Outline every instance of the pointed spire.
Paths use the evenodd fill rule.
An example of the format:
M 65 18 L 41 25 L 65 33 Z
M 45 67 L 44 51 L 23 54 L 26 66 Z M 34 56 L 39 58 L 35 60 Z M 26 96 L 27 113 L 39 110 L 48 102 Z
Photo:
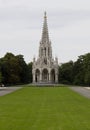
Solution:
M 46 10 L 44 13 L 44 18 L 46 19 L 47 18 L 46 14 Z
M 44 21 L 43 26 L 42 37 L 42 41 L 41 39 L 42 43 L 46 43 L 49 42 L 48 27 L 47 24 L 47 16 L 45 11 L 44 14 Z

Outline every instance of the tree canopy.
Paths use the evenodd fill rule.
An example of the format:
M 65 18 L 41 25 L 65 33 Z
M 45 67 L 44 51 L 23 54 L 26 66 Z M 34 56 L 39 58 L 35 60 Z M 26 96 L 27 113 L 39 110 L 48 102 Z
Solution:
M 0 64 L 1 72 L 0 70 L 1 75 L 0 78 L 2 75 L 3 79 L 2 82 L 5 84 L 10 84 L 8 85 L 13 84 L 18 84 L 29 83 L 31 80 L 29 76 L 30 76 L 29 73 L 29 69 L 30 69 L 24 60 L 23 55 L 16 55 L 15 57 L 15 55 L 11 53 L 7 53 L 4 57 L 0 59 Z
M 71 61 L 63 64 L 59 66 L 59 81 L 60 83 L 73 84 L 79 85 L 90 86 L 90 53 L 87 53 L 87 54 L 79 56 L 76 62 Z

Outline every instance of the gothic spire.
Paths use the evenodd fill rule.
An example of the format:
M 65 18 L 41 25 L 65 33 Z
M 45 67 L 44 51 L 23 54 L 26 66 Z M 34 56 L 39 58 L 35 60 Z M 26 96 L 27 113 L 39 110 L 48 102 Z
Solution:
M 42 41 L 41 39 L 42 43 L 48 43 L 49 41 L 48 29 L 47 22 L 47 16 L 45 11 L 44 13 L 44 21 L 43 26 L 42 37 Z

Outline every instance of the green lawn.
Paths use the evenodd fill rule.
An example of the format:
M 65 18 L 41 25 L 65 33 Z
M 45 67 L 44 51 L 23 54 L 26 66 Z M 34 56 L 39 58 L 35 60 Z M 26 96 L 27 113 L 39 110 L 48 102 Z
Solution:
M 90 100 L 74 92 L 68 88 L 64 87 L 26 87 L 7 95 L 0 97 L 0 130 L 90 130 Z

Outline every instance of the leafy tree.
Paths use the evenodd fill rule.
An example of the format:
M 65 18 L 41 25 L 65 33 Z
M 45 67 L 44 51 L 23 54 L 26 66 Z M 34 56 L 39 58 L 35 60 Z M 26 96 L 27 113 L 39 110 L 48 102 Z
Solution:
M 20 78 L 18 74 L 18 72 L 20 69 L 19 65 L 16 58 L 15 57 L 12 53 L 8 53 L 1 59 L 2 63 L 2 74 L 4 78 L 4 83 L 7 84 L 15 84 L 16 82 L 16 84 L 20 82 Z M 18 78 L 13 78 L 13 77 L 17 77 Z
M 2 78 L 3 80 L 2 76 L 2 73 L 0 71 L 0 83 L 2 83 Z
M 79 56 L 76 62 L 72 62 L 72 61 L 65 63 L 60 66 L 59 67 L 59 81 L 60 83 L 73 84 L 79 85 L 90 86 L 90 53 L 87 53 L 87 54 Z
M 66 63 L 65 63 L 60 66 L 59 69 L 59 82 L 67 84 L 71 84 L 73 81 L 73 61 L 71 61 Z
M 0 85 L 2 82 L 2 77 L 1 66 L 1 60 L 0 62 Z
M 24 60 L 23 55 L 19 55 L 15 57 L 17 58 L 19 64 L 20 70 L 19 72 L 21 81 L 23 83 L 28 83 L 29 81 L 29 75 L 28 66 Z
M 32 63 L 31 61 L 28 65 L 29 78 L 29 81 L 31 84 L 32 80 Z
M 2 74 L 4 78 L 4 83 L 7 84 L 19 84 L 28 83 L 29 81 L 29 75 L 28 66 L 24 60 L 23 55 L 19 55 L 15 56 L 15 55 L 11 53 L 7 53 L 3 58 L 1 58 L 0 62 L 1 60 L 1 68 Z
M 85 76 L 84 77 L 85 85 L 90 86 L 90 53 L 87 53 L 87 54 L 83 56 L 83 65 Z
M 73 79 L 73 84 L 79 85 L 83 85 L 84 83 L 84 74 L 83 63 L 83 59 L 81 55 L 75 63 L 74 61 L 73 72 L 73 77 L 74 81 Z

